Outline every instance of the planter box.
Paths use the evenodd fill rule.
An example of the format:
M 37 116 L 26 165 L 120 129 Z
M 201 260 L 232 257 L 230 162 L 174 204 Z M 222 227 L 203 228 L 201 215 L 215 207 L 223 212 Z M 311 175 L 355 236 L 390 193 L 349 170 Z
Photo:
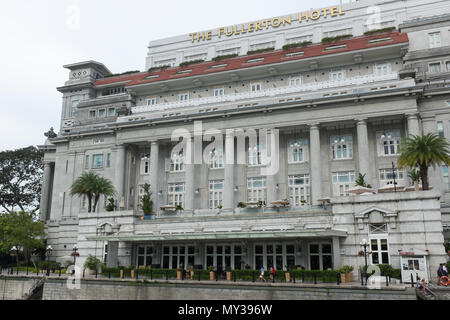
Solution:
M 182 270 L 177 270 L 177 280 L 182 280 Z
M 134 279 L 135 277 L 135 270 L 131 270 L 131 278 Z
M 211 281 L 215 280 L 215 272 L 210 272 L 210 279 Z
M 290 273 L 288 272 L 285 273 L 285 277 L 286 283 L 287 283 L 291 282 Z
M 123 278 L 124 274 L 124 270 L 120 270 L 120 278 Z
M 226 272 L 226 277 L 227 281 L 231 281 L 232 279 L 232 272 Z
M 190 279 L 193 280 L 194 280 L 194 271 L 190 271 Z
M 353 282 L 353 273 L 349 273 L 345 274 L 342 274 L 340 275 L 341 279 L 341 283 L 346 283 Z

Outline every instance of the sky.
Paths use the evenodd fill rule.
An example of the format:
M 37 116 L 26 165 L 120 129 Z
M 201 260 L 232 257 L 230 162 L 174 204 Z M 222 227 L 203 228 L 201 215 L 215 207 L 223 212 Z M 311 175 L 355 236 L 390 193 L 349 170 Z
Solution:
M 145 60 L 149 41 L 205 30 L 299 12 L 313 8 L 320 8 L 339 4 L 341 0 L 228 0 L 224 1 L 212 0 L 168 0 L 164 1 L 144 0 L 119 1 L 115 0 L 2 0 L 0 12 L 0 71 L 2 75 L 0 79 L 0 151 L 8 150 L 44 144 L 45 140 L 43 133 L 52 127 L 59 133 L 62 101 L 62 94 L 55 90 L 68 80 L 69 72 L 63 65 L 89 60 L 93 60 L 103 63 L 112 73 L 119 73 L 131 70 L 145 70 Z

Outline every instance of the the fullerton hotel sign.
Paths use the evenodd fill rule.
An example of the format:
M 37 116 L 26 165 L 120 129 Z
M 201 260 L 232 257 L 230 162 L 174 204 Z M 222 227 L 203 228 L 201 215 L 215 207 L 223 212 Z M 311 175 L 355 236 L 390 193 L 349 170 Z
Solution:
M 297 17 L 288 16 L 275 18 L 229 27 L 222 27 L 217 30 L 217 38 L 236 36 L 259 31 L 266 30 L 270 28 L 277 28 L 281 26 L 290 25 L 296 21 L 301 24 L 305 22 L 316 21 L 320 19 L 334 18 L 345 14 L 341 5 L 327 8 L 309 11 L 299 13 Z M 192 43 L 196 42 L 213 40 L 213 31 L 206 31 L 208 32 L 194 33 L 189 34 Z

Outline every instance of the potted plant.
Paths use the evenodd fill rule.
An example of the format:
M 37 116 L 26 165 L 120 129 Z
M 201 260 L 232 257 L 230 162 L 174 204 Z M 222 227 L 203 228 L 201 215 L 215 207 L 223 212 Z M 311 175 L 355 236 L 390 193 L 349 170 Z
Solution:
M 414 168 L 408 173 L 408 177 L 412 180 L 414 185 L 414 189 L 415 191 L 419 191 L 419 182 L 421 177 L 420 175 L 420 171 Z
M 176 205 L 176 211 L 179 212 L 183 211 L 184 210 L 182 206 L 180 205 Z
M 111 212 L 115 211 L 116 207 L 114 198 L 108 198 L 108 203 L 105 208 L 107 212 Z
M 142 208 L 144 215 L 151 215 L 153 212 L 153 201 L 151 200 L 150 185 L 147 183 L 143 185 L 144 194 L 141 198 L 140 207 Z
M 246 204 L 242 202 L 239 202 L 237 205 L 238 208 L 246 208 Z
M 130 270 L 131 276 L 131 278 L 134 279 L 135 277 L 135 270 L 133 269 Z
M 188 267 L 190 279 L 193 280 L 194 280 L 194 270 L 193 266 L 190 266 Z
M 91 275 L 95 273 L 95 270 L 98 270 L 98 266 L 101 265 L 101 261 L 99 259 L 92 255 L 89 255 L 84 264 L 84 267 L 88 269 L 88 274 Z
M 286 283 L 290 283 L 291 281 L 290 273 L 290 269 L 287 267 L 286 266 L 287 271 L 285 273 L 285 279 Z
M 341 280 L 341 282 L 344 283 L 352 282 L 353 280 L 353 275 L 352 271 L 355 269 L 351 266 L 343 266 L 339 269 Z
M 231 281 L 232 279 L 232 271 L 230 267 L 227 267 L 226 270 L 226 277 L 227 281 Z
M 215 280 L 215 276 L 214 267 L 212 266 L 210 266 L 206 269 L 208 270 L 210 275 L 210 279 L 211 281 Z

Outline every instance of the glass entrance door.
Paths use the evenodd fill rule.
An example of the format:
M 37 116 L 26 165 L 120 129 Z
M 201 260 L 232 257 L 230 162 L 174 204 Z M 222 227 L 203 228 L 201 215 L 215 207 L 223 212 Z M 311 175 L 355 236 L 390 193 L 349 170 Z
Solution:
M 332 252 L 332 247 L 331 243 L 309 243 L 309 252 L 310 270 L 325 270 L 332 269 L 333 265 Z

